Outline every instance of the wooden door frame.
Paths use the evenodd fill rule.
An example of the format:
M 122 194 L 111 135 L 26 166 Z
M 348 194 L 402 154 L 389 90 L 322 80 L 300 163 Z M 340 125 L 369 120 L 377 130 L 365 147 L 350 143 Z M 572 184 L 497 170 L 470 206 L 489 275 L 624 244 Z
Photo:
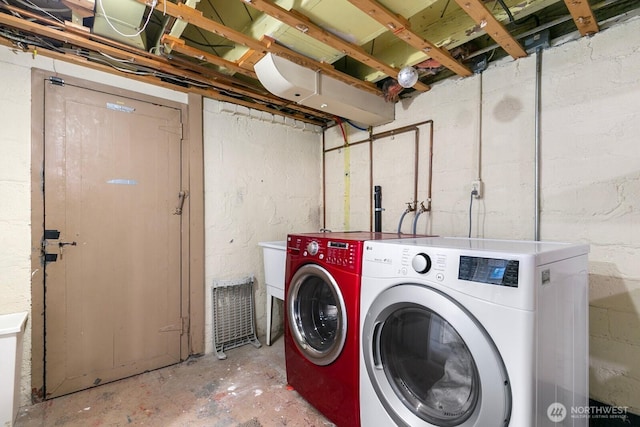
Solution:
M 32 329 L 31 376 L 32 402 L 43 401 L 45 347 L 44 342 L 44 271 L 41 264 L 41 246 L 44 217 L 44 201 L 42 188 L 44 153 L 44 122 L 45 80 L 55 74 L 67 83 L 86 88 L 181 110 L 183 119 L 182 167 L 182 181 L 189 194 L 183 210 L 182 253 L 181 275 L 182 279 L 182 313 L 189 316 L 188 333 L 182 337 L 181 360 L 186 359 L 189 355 L 204 353 L 205 299 L 204 266 L 204 186 L 202 96 L 188 93 L 188 104 L 185 104 L 81 79 L 61 75 L 43 70 L 33 69 L 31 87 L 31 262 L 32 269 L 31 286 L 31 325 Z

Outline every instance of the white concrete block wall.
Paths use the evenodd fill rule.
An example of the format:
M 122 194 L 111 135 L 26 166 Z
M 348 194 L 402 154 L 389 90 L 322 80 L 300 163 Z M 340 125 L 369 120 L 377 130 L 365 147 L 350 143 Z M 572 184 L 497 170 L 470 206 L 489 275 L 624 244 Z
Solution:
M 205 273 L 206 287 L 205 352 L 213 352 L 211 304 L 211 286 L 215 280 L 234 280 L 253 275 L 256 279 L 255 305 L 258 331 L 260 335 L 266 334 L 266 292 L 260 242 L 285 240 L 289 232 L 317 232 L 321 225 L 321 136 L 320 129 L 274 116 L 253 112 L 243 108 L 211 100 L 205 100 L 204 107 L 205 214 Z M 274 325 L 280 324 L 282 317 L 279 304 L 274 303 Z
M 546 240 L 586 242 L 590 244 L 590 394 L 592 398 L 612 405 L 627 406 L 632 413 L 640 414 L 640 241 L 640 19 L 636 18 L 626 23 L 595 35 L 545 50 L 542 55 L 541 130 L 541 239 Z M 415 95 L 396 104 L 396 122 L 374 129 L 375 133 L 431 119 L 434 123 L 433 203 L 428 226 L 421 219 L 418 231 L 451 236 L 467 236 L 470 182 L 479 176 L 484 183 L 484 197 L 473 204 L 473 236 L 492 238 L 534 239 L 534 173 L 535 56 L 516 61 L 508 58 L 492 65 L 482 76 L 449 79 L 434 85 L 428 93 Z M 383 231 L 393 231 L 401 211 L 383 196 Z M 398 159 L 390 155 L 374 165 L 374 175 L 386 174 L 400 167 Z M 406 191 L 401 182 L 390 182 L 383 190 L 383 194 Z M 328 145 L 340 143 L 341 135 L 333 129 L 325 133 Z M 339 212 L 344 207 L 338 199 L 326 201 L 332 211 Z M 329 220 L 327 228 L 339 228 L 339 224 Z M 332 182 L 327 179 L 327 193 L 332 192 Z M 420 141 L 427 139 L 427 132 L 422 132 Z M 351 211 L 351 222 L 359 222 Z M 345 172 L 341 165 L 334 174 Z M 374 152 L 381 150 L 375 141 Z
M 0 79 L 3 83 L 3 88 L 0 92 L 0 199 L 0 234 L 2 241 L 0 248 L 0 314 L 31 311 L 31 178 L 30 151 L 31 113 L 30 90 L 31 86 L 30 73 L 23 67 L 5 61 L 6 49 L 0 47 Z M 30 322 L 28 322 L 23 339 L 23 354 L 21 391 L 20 402 L 25 403 L 30 400 L 31 334 Z

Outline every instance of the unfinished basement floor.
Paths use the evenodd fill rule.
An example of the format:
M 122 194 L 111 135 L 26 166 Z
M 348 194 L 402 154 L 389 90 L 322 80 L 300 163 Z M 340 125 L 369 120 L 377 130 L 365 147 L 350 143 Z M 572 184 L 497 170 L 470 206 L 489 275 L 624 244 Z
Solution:
M 245 427 L 276 426 L 334 426 L 296 392 L 287 387 L 284 357 L 284 340 L 281 335 L 271 346 L 264 345 L 258 350 L 250 344 L 226 351 L 227 360 L 218 360 L 214 353 L 190 359 L 182 363 L 37 404 L 20 408 L 15 427 L 68 426 L 121 426 L 142 425 L 163 427 L 168 426 Z

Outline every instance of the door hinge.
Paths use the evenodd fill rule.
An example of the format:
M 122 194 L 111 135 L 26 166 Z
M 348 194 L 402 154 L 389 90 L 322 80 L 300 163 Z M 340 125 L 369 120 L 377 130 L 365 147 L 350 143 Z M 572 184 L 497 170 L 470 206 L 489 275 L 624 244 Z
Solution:
M 43 258 L 45 264 L 52 262 L 57 262 L 58 254 L 48 253 L 46 251 L 48 244 L 48 240 L 58 240 L 60 236 L 60 231 L 53 229 L 45 229 L 44 231 L 43 238 L 41 242 L 41 254 Z
M 52 76 L 48 78 L 48 79 L 51 84 L 58 86 L 64 86 L 65 84 L 64 80 L 63 79 L 59 77 Z

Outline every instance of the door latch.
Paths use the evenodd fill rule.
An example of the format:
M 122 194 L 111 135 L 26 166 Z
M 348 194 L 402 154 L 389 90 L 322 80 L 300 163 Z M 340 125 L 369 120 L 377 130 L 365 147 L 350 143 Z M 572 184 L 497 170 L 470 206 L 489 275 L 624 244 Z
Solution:
M 48 240 L 58 240 L 60 237 L 60 231 L 58 230 L 46 229 L 44 232 L 43 239 L 41 245 L 41 253 L 43 257 L 45 263 L 50 262 L 56 262 L 58 259 L 58 254 L 52 253 L 47 253 L 46 250 L 49 244 Z M 73 241 L 74 242 L 58 242 L 59 253 L 60 259 L 62 259 L 63 251 L 64 246 L 77 246 L 77 242 Z

